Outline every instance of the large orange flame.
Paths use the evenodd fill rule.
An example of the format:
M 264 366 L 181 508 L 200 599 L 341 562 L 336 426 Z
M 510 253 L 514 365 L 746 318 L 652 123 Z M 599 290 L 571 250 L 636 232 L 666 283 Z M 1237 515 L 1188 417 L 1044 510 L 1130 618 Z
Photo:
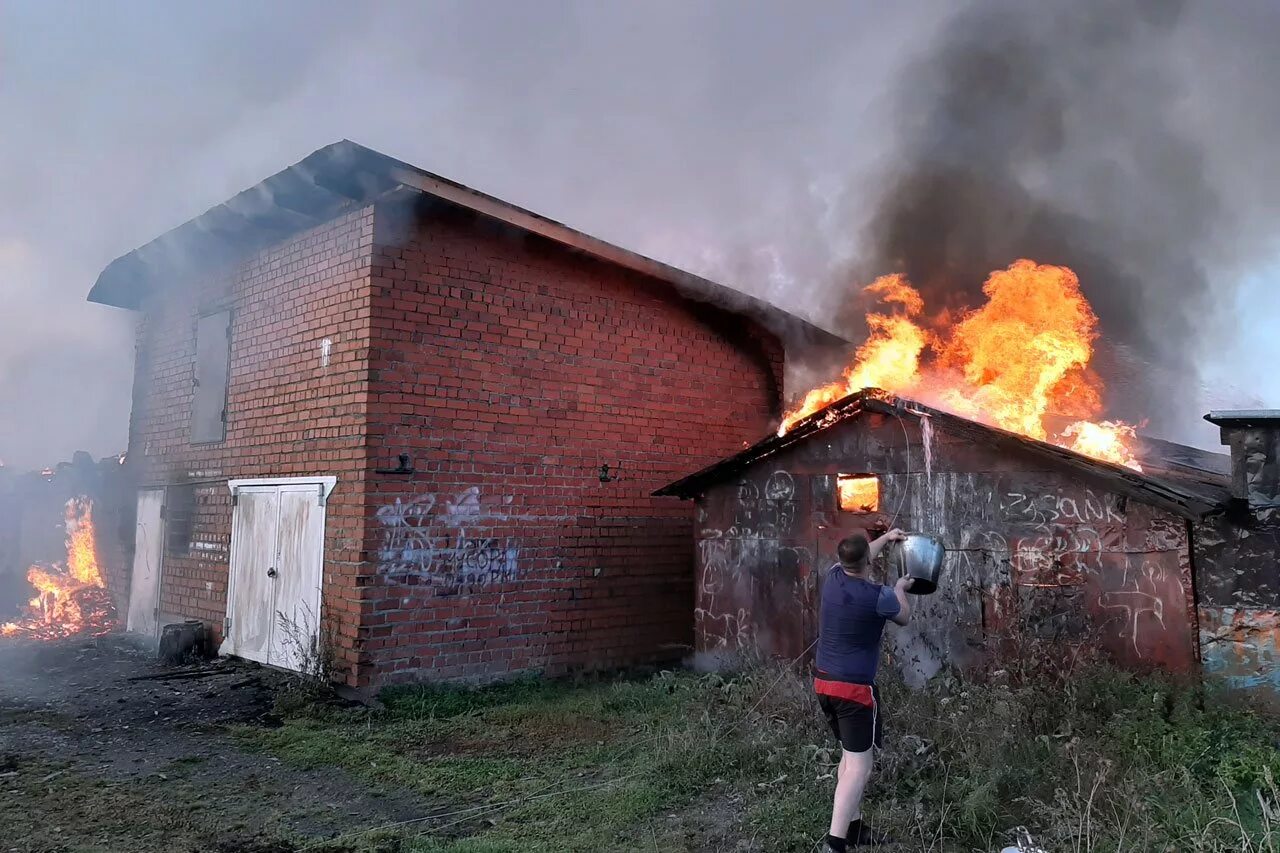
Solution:
M 0 636 L 22 635 L 50 639 L 83 633 L 102 634 L 114 627 L 113 611 L 97 557 L 91 500 L 78 498 L 68 502 L 66 507 L 67 563 L 65 570 L 56 567 L 32 566 L 27 577 L 36 592 L 21 620 L 0 625 Z
M 1087 455 L 1140 470 L 1132 450 L 1136 428 L 1123 422 L 1097 420 L 1102 408 L 1102 382 L 1088 367 L 1097 335 L 1097 318 L 1081 291 L 1077 276 L 1068 268 L 1019 260 L 1006 269 L 991 273 L 984 286 L 987 303 L 952 322 L 946 317 L 936 318 L 932 329 L 921 324 L 924 300 L 902 275 L 883 276 L 866 288 L 887 309 L 866 315 L 870 333 L 839 381 L 809 391 L 798 406 L 785 415 L 778 435 L 785 434 L 795 423 L 832 402 L 864 388 L 875 387 Z

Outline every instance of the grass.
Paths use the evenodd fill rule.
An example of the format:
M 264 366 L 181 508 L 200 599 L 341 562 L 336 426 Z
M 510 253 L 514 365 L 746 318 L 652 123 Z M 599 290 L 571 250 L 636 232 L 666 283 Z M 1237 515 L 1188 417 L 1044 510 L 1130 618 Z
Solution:
M 279 730 L 242 729 L 242 742 L 304 766 L 339 765 L 373 785 L 407 789 L 440 803 L 446 816 L 402 829 L 400 850 L 442 853 L 635 849 L 683 850 L 722 849 L 742 840 L 749 850 L 812 851 L 825 826 L 838 753 L 818 718 L 806 679 L 772 664 L 724 676 L 666 672 L 648 680 L 573 685 L 527 681 L 475 690 L 434 687 L 402 688 L 385 694 L 385 710 L 294 715 Z M 891 682 L 885 685 L 889 738 L 868 798 L 870 817 L 893 830 L 910 850 L 991 851 L 1013 843 L 1020 826 L 1049 851 L 1275 851 L 1280 844 L 1278 723 L 1214 691 L 1156 676 L 1138 677 L 1098 666 L 1066 679 L 978 685 L 942 680 L 917 693 Z
M 173 774 L 178 773 L 177 762 L 165 779 L 154 777 L 125 781 L 90 778 L 74 773 L 68 765 L 23 759 L 0 784 L 0 849 L 30 853 L 50 851 L 85 853 L 116 853 L 121 850 L 186 850 L 209 849 L 206 842 L 210 837 L 237 838 L 236 848 L 246 853 L 257 850 L 254 839 L 263 834 L 279 834 L 279 827 L 263 824 L 262 816 L 248 807 L 238 808 L 229 786 L 218 792 Z
M 388 691 L 381 710 L 344 709 L 290 697 L 278 728 L 240 727 L 232 731 L 238 747 L 311 771 L 340 773 L 365 790 L 410 797 L 417 820 L 326 839 L 306 834 L 278 780 L 267 774 L 249 786 L 241 778 L 196 784 L 201 762 L 174 761 L 165 780 L 91 780 L 63 767 L 25 760 L 0 781 L 0 839 L 19 850 L 221 849 L 219 839 L 251 839 L 254 845 L 226 848 L 271 853 L 535 853 L 539 851 L 690 850 L 812 851 L 825 829 L 838 752 L 821 722 L 805 677 L 768 663 L 726 675 L 665 672 L 645 679 L 567 683 L 524 681 L 480 689 L 421 687 Z M 1275 749 L 1280 723 L 1208 688 L 1094 666 L 1072 676 L 979 684 L 939 679 L 916 693 L 889 679 L 883 686 L 889 728 L 868 801 L 869 818 L 893 831 L 910 851 L 996 851 L 1013 842 L 1021 826 L 1048 852 L 1181 851 L 1276 853 L 1280 842 L 1280 756 Z M 264 797 L 273 820 L 261 826 Z

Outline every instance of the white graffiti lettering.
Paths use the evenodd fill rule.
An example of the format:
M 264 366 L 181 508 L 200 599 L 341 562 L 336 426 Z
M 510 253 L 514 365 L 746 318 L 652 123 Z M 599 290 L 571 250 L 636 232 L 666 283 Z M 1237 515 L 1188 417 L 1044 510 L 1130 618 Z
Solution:
M 1098 599 L 1099 606 L 1106 610 L 1115 611 L 1125 622 L 1119 636 L 1129 638 L 1135 652 L 1140 657 L 1144 656 L 1140 644 L 1141 627 L 1144 622 L 1153 621 L 1159 625 L 1161 630 L 1165 629 L 1164 609 L 1165 603 L 1160 594 L 1165 577 L 1163 567 L 1158 563 L 1144 559 L 1142 566 L 1135 572 L 1125 569 L 1121 589 L 1102 593 Z
M 1003 517 L 1009 520 L 1022 521 L 1037 524 L 1106 522 L 1111 523 L 1125 523 L 1125 518 L 1112 503 L 1087 489 L 1075 496 L 1058 493 L 1035 494 L 1016 492 L 1006 493 L 1000 507 Z
M 766 499 L 772 501 L 790 501 L 794 496 L 794 480 L 791 474 L 784 470 L 778 470 L 771 475 L 766 483 L 765 492 Z
M 435 494 L 424 494 L 381 507 L 375 514 L 384 531 L 378 556 L 380 571 L 386 574 L 419 576 L 443 587 L 480 586 L 514 580 L 518 573 L 519 549 L 515 538 L 489 535 L 494 524 L 533 518 L 512 515 L 482 507 L 479 488 L 469 487 L 441 504 Z

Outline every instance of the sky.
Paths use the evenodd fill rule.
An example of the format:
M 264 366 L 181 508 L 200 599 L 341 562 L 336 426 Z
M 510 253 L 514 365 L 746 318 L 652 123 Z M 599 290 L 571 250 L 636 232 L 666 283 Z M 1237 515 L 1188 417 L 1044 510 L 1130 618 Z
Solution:
M 335 140 L 348 138 L 614 242 L 759 295 L 801 315 L 822 319 L 842 296 L 838 270 L 871 251 L 865 236 L 886 172 L 900 155 L 903 70 L 928 59 L 958 6 L 941 0 L 903 3 L 603 2 L 239 2 L 104 3 L 0 0 L 0 458 L 11 466 L 40 467 L 84 450 L 101 457 L 127 446 L 135 315 L 84 301 L 99 271 L 114 259 Z M 1260 82 L 1269 79 L 1257 15 L 1265 3 L 1239 3 L 1239 19 L 1207 13 L 1178 31 L 1178 54 L 1202 60 L 1179 83 L 1176 107 L 1208 147 L 1203 179 L 1230 202 L 1231 221 L 1198 258 L 1221 293 L 1222 311 L 1197 351 L 1208 393 L 1185 391 L 1193 407 L 1280 405 L 1279 260 L 1272 224 L 1280 197 L 1273 155 L 1280 110 Z M 1173 438 L 1214 446 L 1213 430 L 1189 430 Z

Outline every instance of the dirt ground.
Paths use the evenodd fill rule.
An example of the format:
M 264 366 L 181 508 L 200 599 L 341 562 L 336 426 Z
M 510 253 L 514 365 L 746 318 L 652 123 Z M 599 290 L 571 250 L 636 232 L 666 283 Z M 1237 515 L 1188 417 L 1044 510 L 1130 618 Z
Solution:
M 420 815 L 430 804 L 408 795 L 371 791 L 337 768 L 309 771 L 287 766 L 269 755 L 245 750 L 225 731 L 228 724 L 280 725 L 270 710 L 281 675 L 253 664 L 221 660 L 190 677 L 153 679 L 176 673 L 124 639 L 113 637 L 52 643 L 0 640 L 0 851 L 258 851 L 278 853 L 292 848 L 277 838 L 322 839 L 356 828 L 386 824 Z

